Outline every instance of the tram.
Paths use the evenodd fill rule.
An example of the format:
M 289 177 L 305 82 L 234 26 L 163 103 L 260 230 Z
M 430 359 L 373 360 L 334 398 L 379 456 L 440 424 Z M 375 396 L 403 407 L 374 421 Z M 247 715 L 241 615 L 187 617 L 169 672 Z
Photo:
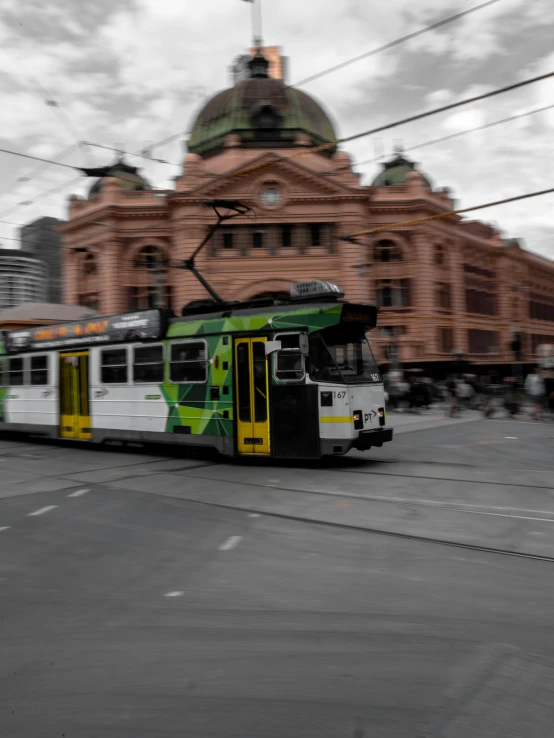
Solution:
M 225 456 L 264 456 L 279 459 L 316 459 L 326 455 L 343 455 L 353 448 L 366 450 L 392 440 L 393 430 L 386 425 L 384 387 L 365 333 L 376 327 L 377 307 L 347 302 L 341 289 L 329 282 L 316 281 L 291 285 L 289 299 L 266 298 L 239 303 L 196 301 L 184 307 L 179 318 L 164 309 L 153 309 L 83 321 L 0 333 L 0 430 L 97 443 L 109 440 L 171 443 L 214 447 Z

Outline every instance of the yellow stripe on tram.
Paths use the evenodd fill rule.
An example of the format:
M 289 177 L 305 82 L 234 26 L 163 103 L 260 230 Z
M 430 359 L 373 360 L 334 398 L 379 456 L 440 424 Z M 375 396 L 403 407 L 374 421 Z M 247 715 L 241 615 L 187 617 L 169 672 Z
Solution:
M 353 416 L 324 416 L 320 418 L 320 422 L 327 423 L 344 423 L 348 422 L 349 423 L 353 422 Z

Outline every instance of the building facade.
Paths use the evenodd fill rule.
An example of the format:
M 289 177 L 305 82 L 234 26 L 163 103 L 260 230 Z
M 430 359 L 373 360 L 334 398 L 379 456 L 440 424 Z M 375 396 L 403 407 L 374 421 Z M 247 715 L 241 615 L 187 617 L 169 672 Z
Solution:
M 46 298 L 47 266 L 31 252 L 25 250 L 0 248 L 0 311 L 30 302 L 44 302 Z
M 21 249 L 33 252 L 35 256 L 45 263 L 47 270 L 47 288 L 46 299 L 52 303 L 61 303 L 63 298 L 62 279 L 61 237 L 57 230 L 58 226 L 62 221 L 52 217 L 42 217 L 20 228 Z
M 448 188 L 438 187 L 399 151 L 370 185 L 362 185 L 347 154 L 334 145 L 337 136 L 332 122 L 318 101 L 268 75 L 268 62 L 259 53 L 249 60 L 249 77 L 210 99 L 194 121 L 183 169 L 172 190 L 153 192 L 138 176 L 130 183 L 127 165 L 118 161 L 108 176 L 94 184 L 87 200 L 71 196 L 68 223 L 61 227 L 65 242 L 65 301 L 110 313 L 167 304 L 177 312 L 188 302 L 208 295 L 190 272 L 175 268 L 191 255 L 216 217 L 206 203 L 218 199 L 238 200 L 253 209 L 249 215 L 237 217 L 220 229 L 197 258 L 197 268 L 225 299 L 238 300 L 286 292 L 291 282 L 320 278 L 338 283 L 351 301 L 375 302 L 382 308 L 374 346 L 381 362 L 392 354 L 407 364 L 448 364 L 454 351 L 461 352 L 477 364 L 512 364 L 519 335 L 523 360 L 534 361 L 538 345 L 554 342 L 554 263 L 526 251 L 517 239 L 506 240 L 490 225 L 457 217 L 411 225 L 401 223 L 451 211 L 455 206 Z M 379 234 L 344 241 L 343 236 L 379 227 Z

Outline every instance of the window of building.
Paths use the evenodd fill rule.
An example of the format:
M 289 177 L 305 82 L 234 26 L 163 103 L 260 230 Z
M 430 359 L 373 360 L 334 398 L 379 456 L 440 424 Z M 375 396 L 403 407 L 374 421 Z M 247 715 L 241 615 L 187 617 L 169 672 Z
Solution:
M 86 293 L 79 296 L 78 300 L 78 304 L 84 307 L 95 310 L 99 310 L 100 301 L 98 292 L 91 293 Z
M 439 352 L 445 354 L 451 354 L 453 347 L 453 329 L 448 327 L 438 327 L 438 342 Z
M 150 309 L 158 307 L 158 294 L 159 288 L 155 286 L 140 286 L 129 288 L 129 310 L 137 310 Z M 172 307 L 172 286 L 166 285 L 161 288 L 162 295 L 161 299 L 163 307 Z
M 97 264 L 95 255 L 89 252 L 85 256 L 83 268 L 83 272 L 85 276 L 94 276 L 97 272 Z
M 135 383 L 162 383 L 164 380 L 164 349 L 163 345 L 148 345 L 133 348 L 133 379 Z
M 8 368 L 9 386 L 19 386 L 24 385 L 24 362 L 22 357 L 20 358 L 10 358 L 8 361 Z
M 380 326 L 378 329 L 378 336 L 383 337 L 389 338 L 401 336 L 406 333 L 405 326 Z
M 311 224 L 310 229 L 311 246 L 315 247 L 319 247 L 321 244 L 321 230 L 319 224 Z
M 228 231 L 223 233 L 223 248 L 226 249 L 233 249 L 234 245 L 233 240 L 233 233 L 230 231 Z
M 281 349 L 275 354 L 275 378 L 281 381 L 294 382 L 302 380 L 305 374 L 304 357 L 300 352 L 300 333 L 291 333 L 287 334 L 279 334 L 275 336 L 275 340 L 280 340 L 282 345 Z
M 155 246 L 146 246 L 139 251 L 135 257 L 134 263 L 134 267 L 138 269 L 147 269 L 151 270 L 166 266 L 167 262 L 167 258 L 160 248 Z
M 128 380 L 128 361 L 126 348 L 102 349 L 100 362 L 101 368 L 101 384 L 126 384 Z
M 438 310 L 445 311 L 451 311 L 451 291 L 449 283 L 438 283 L 435 287 L 435 296 L 436 306 Z
M 552 322 L 554 322 L 554 299 L 544 294 L 533 294 L 530 295 L 529 308 L 529 314 L 531 319 Z
M 376 301 L 378 306 L 385 308 L 390 307 L 401 308 L 410 306 L 410 281 L 407 279 L 401 279 L 399 280 L 378 280 L 376 287 Z
M 264 232 L 260 230 L 255 230 L 252 234 L 252 247 L 257 249 L 259 248 L 263 248 L 264 244 Z
M 375 247 L 375 260 L 378 262 L 383 262 L 402 261 L 402 255 L 401 250 L 397 244 L 390 240 L 382 240 L 377 243 Z
M 445 257 L 444 248 L 440 245 L 436 245 L 434 248 L 434 264 L 437 266 L 443 266 L 445 262 Z
M 32 356 L 30 360 L 30 381 L 31 385 L 48 385 L 48 355 L 43 355 L 41 356 Z
M 468 329 L 468 346 L 470 354 L 489 354 L 498 352 L 498 333 L 494 331 L 481 330 L 477 329 Z
M 207 346 L 205 341 L 188 341 L 190 342 L 174 343 L 171 346 L 170 369 L 170 378 L 173 383 L 203 383 L 207 381 L 208 369 L 208 365 Z
M 466 290 L 466 312 L 471 313 L 493 316 L 496 315 L 497 310 L 496 305 L 496 295 L 492 292 L 488 292 L 481 290 L 470 288 Z
M 282 225 L 281 228 L 281 247 L 288 248 L 292 247 L 292 229 L 291 225 Z

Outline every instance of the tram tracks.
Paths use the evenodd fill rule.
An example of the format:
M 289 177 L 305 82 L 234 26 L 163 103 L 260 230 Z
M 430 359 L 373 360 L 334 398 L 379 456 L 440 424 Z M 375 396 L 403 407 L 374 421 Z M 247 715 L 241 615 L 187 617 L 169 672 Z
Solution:
M 164 497 L 175 502 L 185 503 L 250 514 L 254 514 L 269 518 L 329 528 L 376 535 L 401 540 L 411 541 L 443 546 L 470 551 L 548 562 L 554 564 L 554 556 L 549 556 L 511 549 L 506 549 L 425 536 L 341 522 L 323 520 L 298 514 L 292 514 L 263 510 L 258 508 L 235 505 L 168 494 L 164 493 Z M 159 494 L 155 491 L 150 494 Z

